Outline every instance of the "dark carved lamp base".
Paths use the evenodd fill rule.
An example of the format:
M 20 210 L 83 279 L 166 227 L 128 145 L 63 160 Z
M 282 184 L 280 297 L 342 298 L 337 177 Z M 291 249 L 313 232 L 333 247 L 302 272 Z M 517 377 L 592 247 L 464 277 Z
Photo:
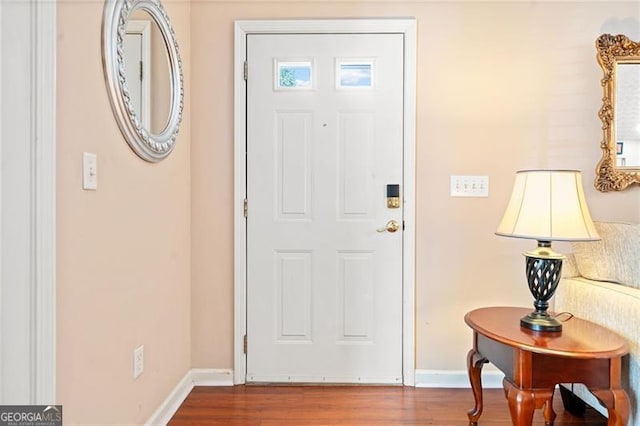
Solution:
M 535 311 L 520 319 L 520 326 L 536 331 L 553 332 L 558 332 L 562 330 L 562 326 L 560 322 L 548 314 L 547 310 L 549 305 L 549 301 L 554 294 L 558 285 L 561 275 L 563 255 L 553 252 L 551 248 L 551 243 L 547 241 L 538 241 L 538 248 L 534 251 L 525 253 L 526 261 L 526 273 L 529 288 L 535 300 L 534 305 Z
M 539 313 L 537 312 L 532 312 L 526 316 L 521 318 L 520 323 L 521 327 L 527 328 L 536 331 L 554 332 L 558 332 L 562 330 L 562 324 L 556 319 L 552 317 L 546 312 Z

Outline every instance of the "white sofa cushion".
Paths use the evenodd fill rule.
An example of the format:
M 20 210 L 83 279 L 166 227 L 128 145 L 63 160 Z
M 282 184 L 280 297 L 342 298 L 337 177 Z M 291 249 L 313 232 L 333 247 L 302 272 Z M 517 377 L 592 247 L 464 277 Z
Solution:
M 602 240 L 590 242 L 572 242 L 572 250 L 574 254 L 577 268 L 581 276 L 591 280 L 612 282 L 640 289 L 640 224 L 631 224 L 604 222 L 595 222 L 595 226 Z

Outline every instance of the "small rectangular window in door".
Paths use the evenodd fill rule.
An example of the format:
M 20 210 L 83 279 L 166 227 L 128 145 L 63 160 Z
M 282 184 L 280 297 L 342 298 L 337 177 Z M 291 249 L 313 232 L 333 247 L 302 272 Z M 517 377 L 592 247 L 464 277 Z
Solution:
M 314 67 L 313 60 L 284 60 L 274 59 L 274 88 L 276 91 L 287 90 L 309 90 L 314 88 Z
M 372 89 L 374 86 L 374 59 L 359 59 L 355 60 L 351 59 L 344 59 L 338 58 L 336 61 L 336 85 L 337 89 Z

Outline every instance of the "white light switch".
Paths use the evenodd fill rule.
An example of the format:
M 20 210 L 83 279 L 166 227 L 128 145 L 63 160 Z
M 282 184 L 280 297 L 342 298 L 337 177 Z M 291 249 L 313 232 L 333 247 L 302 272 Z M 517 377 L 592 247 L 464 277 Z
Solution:
M 97 190 L 97 155 L 93 153 L 89 153 L 85 152 L 83 155 L 83 189 L 88 190 Z
M 451 176 L 450 186 L 451 185 L 450 191 L 452 197 L 488 197 L 489 193 L 489 180 L 488 176 Z

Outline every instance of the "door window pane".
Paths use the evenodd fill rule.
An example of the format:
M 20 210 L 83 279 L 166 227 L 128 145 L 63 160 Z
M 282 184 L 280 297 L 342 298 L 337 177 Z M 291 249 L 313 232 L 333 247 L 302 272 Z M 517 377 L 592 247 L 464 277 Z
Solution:
M 313 63 L 311 60 L 297 61 L 282 61 L 276 60 L 275 63 L 275 86 L 276 90 L 307 89 L 313 89 Z
M 374 85 L 374 60 L 345 60 L 339 59 L 337 62 L 337 87 L 341 89 L 371 89 Z

